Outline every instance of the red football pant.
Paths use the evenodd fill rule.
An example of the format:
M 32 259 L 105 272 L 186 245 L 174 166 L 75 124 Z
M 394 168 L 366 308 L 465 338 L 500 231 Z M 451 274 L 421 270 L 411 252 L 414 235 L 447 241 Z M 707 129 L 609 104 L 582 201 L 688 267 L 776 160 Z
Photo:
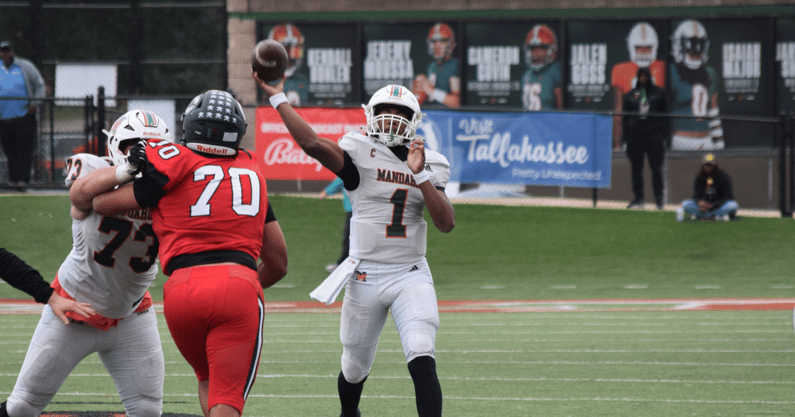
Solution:
M 258 281 L 256 271 L 239 265 L 210 265 L 179 269 L 172 274 L 164 285 L 164 315 L 170 332 L 176 345 L 183 356 L 192 367 L 199 381 L 209 380 L 209 393 L 208 410 L 219 403 L 236 408 L 242 415 L 246 397 L 254 383 L 261 353 L 264 309 L 262 288 Z

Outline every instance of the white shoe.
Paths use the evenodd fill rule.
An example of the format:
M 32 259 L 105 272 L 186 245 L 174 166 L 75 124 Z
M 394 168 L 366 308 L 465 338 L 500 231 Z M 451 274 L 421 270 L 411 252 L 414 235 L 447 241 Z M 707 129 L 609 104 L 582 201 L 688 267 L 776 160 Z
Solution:
M 337 268 L 337 264 L 329 264 L 325 266 L 325 268 L 327 271 L 327 272 L 331 273 Z
M 676 209 L 676 218 L 677 222 L 680 222 L 684 221 L 684 211 L 682 207 L 680 207 Z

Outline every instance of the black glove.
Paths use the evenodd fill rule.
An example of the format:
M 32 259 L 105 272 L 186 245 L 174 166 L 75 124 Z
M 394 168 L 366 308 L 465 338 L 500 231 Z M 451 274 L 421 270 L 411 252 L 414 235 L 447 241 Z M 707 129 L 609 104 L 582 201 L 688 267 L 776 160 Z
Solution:
M 145 150 L 147 143 L 145 140 L 140 140 L 131 146 L 127 158 L 127 172 L 132 176 L 134 176 L 141 172 L 145 171 L 147 166 L 148 162 Z

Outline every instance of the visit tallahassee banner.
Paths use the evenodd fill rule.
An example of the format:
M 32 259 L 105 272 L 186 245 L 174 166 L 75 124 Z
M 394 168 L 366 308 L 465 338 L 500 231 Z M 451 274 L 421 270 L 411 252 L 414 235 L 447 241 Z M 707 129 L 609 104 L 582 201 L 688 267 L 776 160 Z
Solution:
M 481 182 L 486 183 L 518 184 L 597 188 L 609 188 L 611 183 L 612 133 L 612 121 L 609 116 L 588 114 L 552 112 L 502 113 L 483 113 L 428 110 L 418 133 L 427 137 L 429 147 L 447 156 L 451 163 L 451 180 L 467 183 Z

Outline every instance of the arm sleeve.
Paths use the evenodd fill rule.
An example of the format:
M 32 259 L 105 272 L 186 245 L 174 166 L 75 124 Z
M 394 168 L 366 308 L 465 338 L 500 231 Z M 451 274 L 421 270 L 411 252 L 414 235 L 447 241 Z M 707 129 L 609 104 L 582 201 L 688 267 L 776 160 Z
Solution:
M 266 224 L 277 220 L 271 204 L 269 200 L 265 221 Z
M 39 272 L 15 255 L 0 247 L 0 277 L 13 287 L 26 293 L 33 297 L 39 303 L 46 304 L 53 291 L 48 282 L 45 281 Z
M 148 208 L 155 207 L 159 201 L 164 196 L 165 192 L 158 184 L 156 180 L 149 176 L 145 175 L 140 178 L 136 179 L 133 184 L 133 188 L 136 201 L 141 207 Z
M 338 177 L 326 187 L 324 191 L 325 191 L 327 195 L 333 195 L 338 193 L 342 190 L 343 182 L 339 177 Z

